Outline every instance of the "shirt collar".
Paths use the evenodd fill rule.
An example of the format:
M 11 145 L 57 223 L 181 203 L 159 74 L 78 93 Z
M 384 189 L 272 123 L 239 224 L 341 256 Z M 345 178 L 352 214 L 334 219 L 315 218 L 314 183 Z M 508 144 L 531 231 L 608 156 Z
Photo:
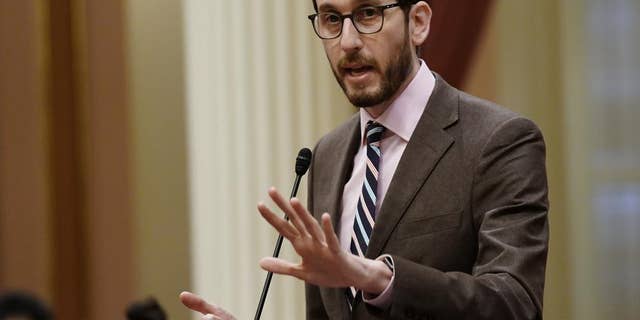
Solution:
M 395 99 L 382 115 L 375 119 L 363 108 L 360 109 L 361 141 L 364 143 L 365 132 L 368 121 L 375 121 L 383 125 L 387 131 L 397 135 L 406 142 L 409 142 L 411 136 L 421 116 L 424 111 L 435 86 L 435 78 L 424 61 L 420 58 L 420 66 L 418 71 L 412 80 L 402 93 Z

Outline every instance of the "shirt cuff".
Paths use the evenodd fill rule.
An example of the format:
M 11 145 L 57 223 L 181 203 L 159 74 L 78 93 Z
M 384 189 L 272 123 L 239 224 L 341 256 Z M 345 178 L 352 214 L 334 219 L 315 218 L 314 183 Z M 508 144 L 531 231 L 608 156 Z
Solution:
M 383 292 L 376 296 L 364 293 L 363 294 L 363 301 L 366 303 L 381 309 L 387 309 L 391 304 L 391 299 L 393 290 L 393 286 L 395 277 L 395 271 L 393 258 L 389 254 L 380 255 L 376 260 L 382 261 L 386 260 L 390 263 L 390 267 L 393 273 L 388 285 L 383 291 Z

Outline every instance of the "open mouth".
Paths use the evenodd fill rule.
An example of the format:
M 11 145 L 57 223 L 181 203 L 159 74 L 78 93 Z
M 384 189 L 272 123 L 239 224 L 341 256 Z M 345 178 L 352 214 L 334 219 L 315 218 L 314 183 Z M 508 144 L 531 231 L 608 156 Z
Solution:
M 355 65 L 353 66 L 348 66 L 343 68 L 343 71 L 345 75 L 353 77 L 359 77 L 364 75 L 371 71 L 375 70 L 372 66 L 366 65 Z

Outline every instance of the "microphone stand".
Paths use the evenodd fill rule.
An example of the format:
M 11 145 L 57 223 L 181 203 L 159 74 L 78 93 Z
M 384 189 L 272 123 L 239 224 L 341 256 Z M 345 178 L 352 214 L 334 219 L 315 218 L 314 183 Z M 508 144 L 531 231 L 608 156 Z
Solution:
M 296 197 L 298 189 L 302 176 L 306 173 L 310 162 L 311 154 L 310 150 L 305 148 L 300 151 L 297 158 L 296 165 L 296 175 L 290 197 L 290 199 Z M 254 320 L 259 320 L 264 306 L 271 281 L 273 276 L 273 272 L 268 272 L 267 276 L 264 283 L 263 288 L 258 306 L 255 315 Z M 283 236 L 279 235 L 277 239 L 275 248 L 273 253 L 273 257 L 276 258 L 278 257 L 282 246 L 283 240 Z M 284 218 L 287 222 L 290 218 L 285 214 Z M 302 161 L 303 170 L 299 170 Z M 303 150 L 306 150 L 308 153 L 303 154 Z

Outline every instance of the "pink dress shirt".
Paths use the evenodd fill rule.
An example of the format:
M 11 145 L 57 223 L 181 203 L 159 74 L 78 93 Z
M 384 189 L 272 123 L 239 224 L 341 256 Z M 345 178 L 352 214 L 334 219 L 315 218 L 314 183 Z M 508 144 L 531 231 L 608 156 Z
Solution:
M 360 108 L 361 144 L 357 153 L 354 158 L 353 171 L 343 191 L 342 212 L 340 223 L 339 238 L 341 247 L 345 250 L 350 252 L 351 234 L 355 217 L 358 198 L 360 195 L 365 174 L 366 145 L 365 136 L 365 129 L 368 121 L 373 120 L 383 125 L 386 129 L 385 133 L 381 142 L 381 159 L 379 165 L 379 173 L 377 191 L 376 214 L 380 208 L 400 159 L 425 108 L 435 86 L 435 78 L 428 68 L 425 62 L 421 60 L 420 68 L 411 82 L 382 115 L 375 119 L 364 108 Z M 384 309 L 390 305 L 391 294 L 395 277 L 395 273 L 386 289 L 376 297 L 364 297 L 365 302 Z

